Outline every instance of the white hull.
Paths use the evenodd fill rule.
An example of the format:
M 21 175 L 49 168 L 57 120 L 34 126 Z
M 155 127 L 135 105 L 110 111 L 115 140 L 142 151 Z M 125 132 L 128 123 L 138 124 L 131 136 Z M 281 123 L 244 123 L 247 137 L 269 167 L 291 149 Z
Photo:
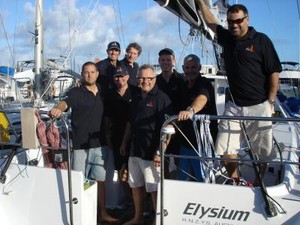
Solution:
M 4 184 L 0 183 L 0 224 L 13 225 L 49 225 L 70 224 L 69 196 L 68 187 L 68 181 L 67 170 L 60 170 L 22 165 L 15 164 L 11 164 L 7 172 L 6 182 Z M 84 180 L 81 172 L 72 171 L 72 196 L 78 200 L 77 204 L 73 203 L 73 225 L 91 225 L 96 224 L 97 194 L 97 186 L 95 182 L 86 190 L 84 190 Z

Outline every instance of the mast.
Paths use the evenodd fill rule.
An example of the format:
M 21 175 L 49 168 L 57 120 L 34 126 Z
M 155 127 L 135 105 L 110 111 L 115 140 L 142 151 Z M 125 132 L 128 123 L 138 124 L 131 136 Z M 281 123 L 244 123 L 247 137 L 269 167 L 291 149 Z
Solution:
M 35 32 L 35 90 L 36 98 L 39 99 L 41 95 L 41 79 L 43 64 L 43 1 L 45 0 L 36 0 L 36 13 Z

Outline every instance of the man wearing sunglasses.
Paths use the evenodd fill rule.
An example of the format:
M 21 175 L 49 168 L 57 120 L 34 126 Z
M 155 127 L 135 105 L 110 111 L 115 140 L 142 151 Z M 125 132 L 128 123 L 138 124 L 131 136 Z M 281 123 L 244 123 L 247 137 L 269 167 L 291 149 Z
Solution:
M 256 116 L 271 117 L 279 83 L 279 74 L 282 70 L 279 58 L 271 41 L 265 34 L 256 31 L 253 27 L 249 26 L 249 16 L 247 8 L 243 5 L 238 4 L 230 6 L 227 12 L 227 18 L 228 30 L 218 24 L 217 21 L 203 0 L 199 0 L 199 4 L 204 19 L 208 26 L 217 36 L 217 41 L 224 49 L 225 68 L 230 88 L 230 100 L 226 102 L 224 115 L 231 116 Z M 237 152 L 240 148 L 241 140 L 246 138 L 243 134 L 241 126 L 245 127 L 245 130 L 249 138 L 252 151 L 261 159 L 266 160 L 271 160 L 275 158 L 276 154 L 272 149 L 273 142 L 272 137 L 272 123 L 269 121 L 252 121 L 240 123 L 239 121 L 222 120 L 219 124 L 219 131 L 216 143 L 217 154 L 225 158 L 237 158 Z M 239 175 L 236 161 L 228 161 L 224 163 L 229 176 L 239 184 Z M 263 175 L 266 168 L 266 164 L 260 164 L 260 174 Z M 254 184 L 257 185 L 259 181 L 256 179 Z

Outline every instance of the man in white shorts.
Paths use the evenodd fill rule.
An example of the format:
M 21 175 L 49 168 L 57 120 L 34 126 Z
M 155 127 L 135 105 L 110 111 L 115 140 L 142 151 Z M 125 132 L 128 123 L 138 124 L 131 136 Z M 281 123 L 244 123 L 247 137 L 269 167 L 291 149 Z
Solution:
M 133 95 L 132 100 L 129 120 L 120 150 L 121 155 L 126 155 L 126 147 L 131 139 L 129 154 L 128 171 L 129 169 L 129 184 L 132 189 L 135 211 L 134 218 L 123 225 L 143 224 L 143 214 L 144 192 L 152 193 L 151 194 L 154 209 L 156 208 L 157 190 L 157 186 L 160 179 L 160 168 L 155 164 L 159 148 L 160 138 L 160 130 L 165 118 L 165 114 L 172 114 L 173 111 L 169 97 L 156 86 L 156 76 L 153 66 L 149 65 L 142 65 L 139 69 L 138 78 L 137 76 L 139 91 L 137 94 Z

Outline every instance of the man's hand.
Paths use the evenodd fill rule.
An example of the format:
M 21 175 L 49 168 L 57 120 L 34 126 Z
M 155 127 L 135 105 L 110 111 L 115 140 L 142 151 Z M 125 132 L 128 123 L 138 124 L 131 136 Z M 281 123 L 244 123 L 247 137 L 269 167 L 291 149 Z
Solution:
M 180 111 L 178 115 L 178 121 L 182 121 L 190 119 L 194 114 L 195 113 L 191 110 L 186 110 L 184 111 Z
M 56 118 L 60 118 L 62 114 L 62 110 L 61 110 L 58 108 L 53 108 L 52 110 L 51 108 L 50 115 L 51 117 Z

